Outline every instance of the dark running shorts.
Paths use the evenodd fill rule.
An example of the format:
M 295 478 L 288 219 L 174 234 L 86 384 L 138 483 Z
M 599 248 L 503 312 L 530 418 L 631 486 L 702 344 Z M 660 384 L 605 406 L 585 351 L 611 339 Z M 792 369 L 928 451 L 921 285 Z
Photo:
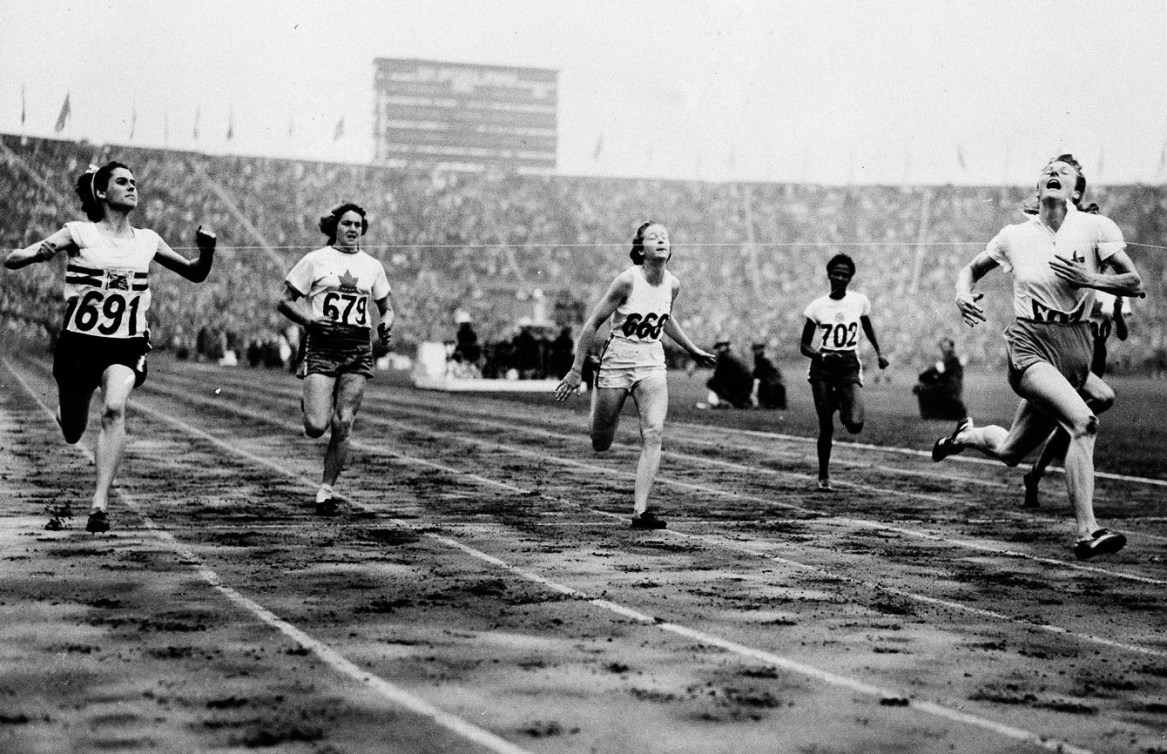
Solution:
M 65 330 L 60 333 L 54 352 L 53 376 L 62 392 L 83 392 L 90 393 L 101 385 L 102 376 L 108 367 L 115 364 L 124 365 L 135 372 L 135 387 L 141 386 L 147 378 L 147 366 L 146 355 L 151 349 L 148 337 L 112 338 L 90 335 Z
M 367 329 L 336 324 L 310 327 L 307 332 L 305 350 L 305 368 L 302 375 L 319 374 L 334 377 L 344 374 L 360 374 L 371 380 L 374 376 L 374 359 L 371 338 L 371 331 Z
M 817 358 L 811 359 L 808 375 L 808 382 L 820 381 L 835 386 L 852 384 L 863 385 L 862 367 L 855 351 L 838 351 L 829 359 Z
M 1093 355 L 1093 342 L 1089 322 L 1068 323 L 1042 322 L 1025 319 L 1015 319 L 1004 331 L 1007 347 L 1009 385 L 1018 393 L 1022 375 L 1033 363 L 1044 362 L 1051 364 L 1066 378 L 1075 389 L 1081 389 L 1087 379 Z

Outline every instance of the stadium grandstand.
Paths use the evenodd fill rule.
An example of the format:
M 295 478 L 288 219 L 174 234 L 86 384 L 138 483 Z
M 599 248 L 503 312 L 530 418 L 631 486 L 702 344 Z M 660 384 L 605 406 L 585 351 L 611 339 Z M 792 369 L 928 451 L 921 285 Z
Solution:
M 613 274 L 627 264 L 628 242 L 637 224 L 650 217 L 668 225 L 676 246 L 670 266 L 687 285 L 678 317 L 698 342 L 769 340 L 779 359 L 797 359 L 803 306 L 823 285 L 823 263 L 837 251 L 852 255 L 860 268 L 854 286 L 874 299 L 883 348 L 894 364 L 911 365 L 931 360 L 939 336 L 953 335 L 973 368 L 996 369 L 1003 361 L 1000 331 L 1009 319 L 1008 277 L 995 275 L 989 284 L 990 327 L 964 329 L 952 304 L 955 273 L 1005 224 L 1019 221 L 1029 188 L 1013 186 L 842 186 L 590 178 L 505 172 L 459 173 L 189 152 L 0 135 L 0 200 L 3 204 L 2 244 L 9 249 L 34 244 L 80 213 L 71 185 L 88 164 L 117 159 L 133 167 L 144 198 L 133 223 L 154 229 L 175 248 L 192 254 L 194 228 L 201 222 L 216 229 L 220 250 L 210 282 L 194 287 L 163 274 L 155 277 L 154 342 L 161 349 L 192 340 L 207 327 L 241 341 L 272 336 L 286 325 L 275 310 L 284 274 L 302 254 L 324 242 L 315 224 L 320 213 L 344 198 L 366 206 L 372 222 L 364 247 L 386 265 L 398 311 L 397 348 L 407 354 L 420 343 L 451 338 L 455 310 L 469 310 L 481 335 L 500 338 L 515 324 L 507 307 L 489 306 L 501 290 L 549 292 L 557 325 L 577 325 L 585 303 L 598 299 Z M 1111 348 L 1116 371 L 1163 370 L 1167 345 L 1163 304 L 1167 278 L 1167 187 L 1130 185 L 1091 187 L 1088 196 L 1121 226 L 1147 287 L 1147 298 L 1135 304 L 1130 339 Z M 0 306 L 7 338 L 51 335 L 60 309 L 61 277 L 55 264 L 0 278 Z

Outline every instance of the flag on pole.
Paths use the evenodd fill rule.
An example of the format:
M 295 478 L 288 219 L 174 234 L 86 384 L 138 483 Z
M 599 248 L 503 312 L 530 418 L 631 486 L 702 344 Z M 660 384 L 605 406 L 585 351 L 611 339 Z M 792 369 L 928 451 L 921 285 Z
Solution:
M 226 138 L 229 142 L 233 137 L 234 133 L 233 116 L 233 109 L 229 113 L 229 119 L 227 131 Z
M 129 136 L 129 140 L 133 141 L 135 135 L 137 115 L 136 110 L 136 103 L 133 103 L 131 111 L 131 120 Z
M 967 172 L 967 167 L 962 147 L 958 145 L 956 149 L 957 153 L 957 160 L 960 167 L 962 171 Z
M 602 154 L 603 146 L 604 135 L 602 131 L 598 135 L 595 145 L 593 153 L 593 160 L 598 160 Z
M 197 141 L 198 137 L 200 114 L 200 108 L 196 106 L 196 111 L 194 117 L 193 132 L 192 130 L 193 140 Z
M 61 132 L 65 128 L 69 118 L 71 115 L 70 94 L 68 92 L 61 108 L 58 118 L 54 127 L 54 131 L 57 133 Z
M 344 117 L 342 116 L 337 123 L 334 134 L 334 141 L 340 140 L 344 134 Z
M 21 96 L 21 113 L 20 120 L 22 131 L 25 125 L 26 119 L 26 96 L 25 85 L 22 83 Z

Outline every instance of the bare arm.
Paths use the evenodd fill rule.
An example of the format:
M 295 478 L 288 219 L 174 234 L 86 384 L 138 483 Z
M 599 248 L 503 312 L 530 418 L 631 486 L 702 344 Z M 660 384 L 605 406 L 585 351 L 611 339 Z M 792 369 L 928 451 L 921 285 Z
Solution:
M 1076 288 L 1091 288 L 1126 297 L 1138 297 L 1145 295 L 1140 276 L 1135 269 L 1131 260 L 1125 251 L 1119 251 L 1105 261 L 1104 266 L 1114 272 L 1109 274 L 1104 268 L 1097 273 L 1088 272 L 1083 263 L 1058 257 L 1050 262 L 1050 266 L 1058 277 L 1068 282 Z
M 314 318 L 307 306 L 299 302 L 303 295 L 290 285 L 286 284 L 283 296 L 277 306 L 277 311 L 294 323 L 307 329 L 312 323 Z
M 806 318 L 800 341 L 800 353 L 806 357 L 812 359 L 817 358 L 820 354 L 813 344 L 814 335 L 817 331 L 817 325 L 810 319 Z
M 1124 313 L 1123 312 L 1123 297 L 1116 297 L 1113 312 L 1113 318 L 1115 329 L 1115 335 L 1121 341 L 1127 340 L 1129 332 Z
M 196 244 L 199 249 L 199 255 L 197 259 L 191 260 L 177 253 L 164 241 L 160 240 L 160 244 L 154 258 L 162 266 L 193 282 L 200 283 L 206 280 L 212 267 L 216 242 L 216 237 L 214 233 L 199 226 L 196 232 Z
M 30 247 L 12 250 L 5 259 L 4 265 L 7 269 L 16 270 L 29 265 L 50 260 L 60 251 L 70 248 L 75 248 L 72 238 L 72 234 L 65 228 L 61 228 L 46 239 Z
M 392 340 L 392 327 L 395 320 L 395 311 L 392 305 L 391 294 L 387 294 L 384 298 L 378 299 L 374 302 L 377 307 L 381 317 L 377 330 L 378 336 L 381 342 L 385 347 L 389 346 Z
M 869 317 L 865 315 L 860 318 L 861 325 L 867 338 L 876 352 L 878 364 L 880 369 L 885 369 L 890 363 L 881 353 L 872 324 Z
M 626 300 L 632 289 L 632 282 L 630 277 L 622 273 L 613 282 L 604 296 L 596 306 L 582 328 L 575 347 L 575 354 L 572 366 L 555 390 L 557 400 L 566 400 L 581 384 L 583 364 L 591 348 L 600 325 L 609 319 L 621 303 Z
M 692 356 L 699 365 L 705 367 L 713 367 L 716 363 L 717 357 L 713 354 L 703 350 L 694 344 L 676 319 L 670 317 L 664 328 L 664 332 Z
M 687 334 L 674 316 L 670 316 L 664 327 L 664 332 L 686 351 L 702 367 L 713 367 L 716 363 L 717 357 L 713 354 L 705 351 L 697 346 Z M 673 286 L 671 311 L 675 314 L 675 303 L 680 291 L 680 284 L 677 280 Z
M 956 304 L 964 321 L 968 326 L 973 327 L 986 320 L 983 309 L 977 302 L 983 297 L 984 293 L 974 293 L 975 284 L 988 273 L 1000 265 L 986 251 L 982 251 L 967 265 L 958 274 L 956 284 Z

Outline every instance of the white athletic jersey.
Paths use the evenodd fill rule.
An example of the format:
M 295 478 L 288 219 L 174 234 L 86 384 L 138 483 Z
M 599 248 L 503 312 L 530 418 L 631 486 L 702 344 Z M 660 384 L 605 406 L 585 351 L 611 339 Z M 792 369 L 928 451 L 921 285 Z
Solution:
M 66 330 L 91 335 L 114 338 L 126 338 L 148 336 L 146 314 L 153 300 L 148 282 L 148 269 L 160 246 L 161 238 L 151 230 L 133 228 L 131 238 L 114 238 L 100 231 L 94 222 L 70 222 L 65 225 L 76 248 L 69 251 L 64 290 L 67 307 L 64 326 Z
M 815 323 L 819 330 L 818 350 L 835 351 L 856 351 L 861 330 L 861 318 L 870 314 L 871 306 L 869 299 L 862 293 L 847 291 L 841 299 L 832 299 L 829 294 L 816 299 L 809 304 L 804 311 L 806 318 Z
M 658 285 L 652 285 L 646 280 L 642 265 L 635 265 L 631 267 L 633 284 L 632 290 L 626 299 L 614 312 L 611 323 L 611 337 L 637 343 L 652 343 L 659 342 L 665 326 L 670 317 L 676 278 L 666 270 L 662 282 Z
M 308 253 L 288 273 L 285 282 L 299 294 L 306 297 L 315 316 L 330 319 L 350 326 L 368 329 L 372 326 L 367 302 L 370 296 L 376 301 L 387 297 L 391 291 L 384 268 L 380 262 L 361 250 L 349 253 L 327 246 Z
M 1079 211 L 1071 205 L 1060 228 L 1055 233 L 1036 216 L 1025 222 L 1007 226 L 998 233 L 986 247 L 988 253 L 1005 271 L 1013 273 L 1014 315 L 1019 318 L 1048 322 L 1077 322 L 1090 318 L 1095 290 L 1086 288 L 1076 289 L 1056 276 L 1049 263 L 1057 256 L 1082 262 L 1089 272 L 1098 273 L 1104 261 L 1125 248 L 1122 232 L 1113 221 L 1103 216 Z

